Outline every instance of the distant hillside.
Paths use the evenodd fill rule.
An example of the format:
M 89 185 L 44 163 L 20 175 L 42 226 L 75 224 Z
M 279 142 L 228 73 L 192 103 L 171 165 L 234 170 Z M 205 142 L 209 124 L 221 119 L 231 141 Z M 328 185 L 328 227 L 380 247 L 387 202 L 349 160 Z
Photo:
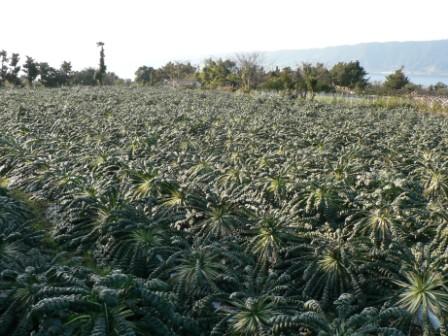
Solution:
M 369 73 L 386 73 L 391 72 L 403 65 L 407 73 L 413 75 L 427 75 L 448 76 L 448 40 L 441 40 L 437 41 L 411 42 L 364 43 L 362 44 L 301 50 L 282 50 L 262 53 L 264 57 L 264 62 L 268 65 L 283 67 L 284 66 L 294 66 L 303 62 L 320 62 L 330 66 L 338 62 L 343 61 L 359 60 Z

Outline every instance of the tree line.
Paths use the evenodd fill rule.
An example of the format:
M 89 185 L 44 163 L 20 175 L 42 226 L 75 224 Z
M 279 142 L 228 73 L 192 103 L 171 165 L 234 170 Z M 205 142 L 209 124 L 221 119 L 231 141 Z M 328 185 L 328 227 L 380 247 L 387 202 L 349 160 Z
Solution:
M 297 97 L 313 99 L 317 93 L 332 93 L 337 92 L 385 95 L 405 94 L 416 92 L 423 94 L 448 95 L 448 86 L 443 83 L 438 83 L 427 88 L 411 83 L 409 79 L 405 74 L 403 67 L 388 75 L 383 83 L 371 83 L 364 68 L 359 61 L 340 62 L 331 67 L 327 67 L 321 63 L 303 63 L 294 68 L 290 67 L 267 69 L 263 67 L 259 54 L 238 54 L 234 59 L 206 59 L 201 67 L 195 66 L 188 62 L 169 62 L 158 68 L 150 66 L 140 66 L 135 73 L 134 82 L 140 85 L 151 86 L 169 85 L 175 87 L 199 87 L 203 89 L 216 89 L 247 92 L 254 90 L 274 91 Z M 110 85 L 122 84 L 127 82 L 112 72 L 108 72 L 105 60 L 104 42 L 97 42 L 100 51 L 98 68 L 89 67 L 79 71 L 74 71 L 71 62 L 65 61 L 57 68 L 51 66 L 46 62 L 39 62 L 28 55 L 20 66 L 20 55 L 16 53 L 9 54 L 4 50 L 0 50 L 0 87 L 13 86 L 31 86 L 40 85 L 46 87 Z
M 59 67 L 50 66 L 48 62 L 41 62 L 31 57 L 27 55 L 24 61 L 20 66 L 20 56 L 17 52 L 9 54 L 6 50 L 0 50 L 0 87 L 32 86 L 39 85 L 52 88 L 56 87 L 69 86 L 87 85 L 91 86 L 96 85 L 114 85 L 124 82 L 114 72 L 107 72 L 105 61 L 104 42 L 98 42 L 97 45 L 100 49 L 99 66 L 97 70 L 93 67 L 89 67 L 79 71 L 74 71 L 71 62 L 67 61 L 63 61 Z
M 231 91 L 239 90 L 245 92 L 257 90 L 282 91 L 300 96 L 313 98 L 317 92 L 334 92 L 339 86 L 352 90 L 362 90 L 367 86 L 368 82 L 366 78 L 367 74 L 358 61 L 346 63 L 339 63 L 330 69 L 319 63 L 315 64 L 305 63 L 295 69 L 288 67 L 281 69 L 277 67 L 272 70 L 267 70 L 261 65 L 257 54 L 246 54 L 244 55 L 237 55 L 235 59 L 207 59 L 201 67 L 195 68 L 189 63 L 171 62 L 160 68 L 156 69 L 152 67 L 142 66 L 135 72 L 135 82 L 144 85 L 158 85 L 168 82 L 173 84 L 190 82 L 199 86 L 204 89 L 223 89 Z
M 253 90 L 263 90 L 274 91 L 298 97 L 313 99 L 317 93 L 330 93 L 337 92 L 375 94 L 381 95 L 390 94 L 405 94 L 416 92 L 427 94 L 448 95 L 448 86 L 440 82 L 427 88 L 412 83 L 405 74 L 403 67 L 388 75 L 383 83 L 371 83 L 364 68 L 359 61 L 339 62 L 330 68 L 321 63 L 303 63 L 295 68 L 289 67 L 280 68 L 276 67 L 270 70 L 263 67 L 258 54 L 237 55 L 234 59 L 206 59 L 201 67 L 194 67 L 190 63 L 170 62 L 159 68 L 144 66 L 139 67 L 135 74 L 135 82 L 142 85 L 161 85 L 165 84 L 185 86 L 198 86 L 204 89 L 221 89 L 231 91 L 249 92 Z

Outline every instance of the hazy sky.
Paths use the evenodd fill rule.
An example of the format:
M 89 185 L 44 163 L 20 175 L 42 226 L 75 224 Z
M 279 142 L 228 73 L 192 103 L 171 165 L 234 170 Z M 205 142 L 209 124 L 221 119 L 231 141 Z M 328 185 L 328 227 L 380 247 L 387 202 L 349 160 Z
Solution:
M 196 59 L 218 53 L 321 47 L 364 42 L 443 39 L 448 37 L 447 12 L 448 14 L 448 0 L 291 0 L 169 0 L 157 1 L 129 0 L 123 1 L 103 0 L 0 0 L 0 49 L 31 56 L 40 61 L 46 61 L 56 67 L 64 60 L 71 60 L 75 69 L 97 65 L 98 52 L 95 42 L 104 40 L 108 69 L 124 77 L 131 77 L 138 66 L 143 65 L 158 66 L 170 60 Z

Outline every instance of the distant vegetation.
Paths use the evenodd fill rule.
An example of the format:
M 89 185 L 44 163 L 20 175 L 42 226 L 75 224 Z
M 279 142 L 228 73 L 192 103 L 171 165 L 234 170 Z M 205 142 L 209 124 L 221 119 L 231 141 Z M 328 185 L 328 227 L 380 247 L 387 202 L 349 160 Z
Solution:
M 259 54 L 246 54 L 238 55 L 233 59 L 207 59 L 201 67 L 194 68 L 190 63 L 171 62 L 161 68 L 155 69 L 151 67 L 143 66 L 136 71 L 135 82 L 141 85 L 157 86 L 168 84 L 173 86 L 200 87 L 204 89 L 216 89 L 247 92 L 254 90 L 278 92 L 289 96 L 313 99 L 317 93 L 339 93 L 385 95 L 407 95 L 412 93 L 438 95 L 448 95 L 448 86 L 440 82 L 427 88 L 411 83 L 406 75 L 403 66 L 385 78 L 384 83 L 369 83 L 367 73 L 359 61 L 339 62 L 329 69 L 320 63 L 304 63 L 294 68 L 288 67 L 280 69 L 267 70 L 262 68 Z
M 427 88 L 411 83 L 405 74 L 403 66 L 387 77 L 384 83 L 373 83 L 369 82 L 366 71 L 359 61 L 339 62 L 329 69 L 321 63 L 303 63 L 299 66 L 270 69 L 263 68 L 259 53 L 252 54 L 240 54 L 231 59 L 206 59 L 201 66 L 195 66 L 188 62 L 169 62 L 163 66 L 156 68 L 149 66 L 142 66 L 137 69 L 134 80 L 136 84 L 146 86 L 160 86 L 183 87 L 249 92 L 254 90 L 278 92 L 293 97 L 313 99 L 317 93 L 339 93 L 385 95 L 405 95 L 413 93 L 448 96 L 448 86 L 442 83 L 438 83 Z M 4 50 L 0 52 L 1 69 L 0 74 L 0 87 L 35 86 L 52 87 L 110 85 L 132 84 L 130 80 L 123 80 L 112 72 L 107 72 L 105 57 L 104 43 L 99 41 L 97 45 L 100 49 L 99 64 L 97 69 L 92 67 L 77 71 L 73 71 L 71 62 L 65 61 L 57 68 L 52 67 L 46 62 L 39 62 L 27 55 L 24 62 L 20 65 L 20 56 L 16 53 L 9 54 Z
M 100 85 L 112 85 L 121 84 L 125 82 L 112 72 L 106 72 L 104 46 L 104 42 L 98 42 L 98 47 L 100 47 L 100 59 L 98 69 L 93 68 L 87 68 L 80 71 L 73 71 L 71 62 L 65 61 L 57 68 L 51 66 L 46 62 L 40 62 L 29 56 L 26 57 L 22 65 L 19 64 L 20 60 L 19 54 L 15 53 L 9 54 L 4 50 L 0 51 L 0 87 L 37 86 L 41 86 L 53 88 L 58 87 L 85 85 L 89 86 Z

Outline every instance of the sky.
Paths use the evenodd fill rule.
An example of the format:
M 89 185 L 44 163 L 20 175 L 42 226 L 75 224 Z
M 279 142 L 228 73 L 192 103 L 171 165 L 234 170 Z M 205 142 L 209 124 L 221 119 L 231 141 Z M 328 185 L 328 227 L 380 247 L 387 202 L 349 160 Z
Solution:
M 108 69 L 125 78 L 132 78 L 135 71 L 140 65 L 159 66 L 169 61 L 199 60 L 203 57 L 219 54 L 287 49 L 299 49 L 332 46 L 367 42 L 432 40 L 448 38 L 448 27 L 445 22 L 448 9 L 447 0 L 244 0 L 121 0 L 0 0 L 0 49 L 31 56 L 39 61 L 45 61 L 56 67 L 64 60 L 71 61 L 75 70 L 98 65 L 98 51 L 95 42 L 104 41 Z

